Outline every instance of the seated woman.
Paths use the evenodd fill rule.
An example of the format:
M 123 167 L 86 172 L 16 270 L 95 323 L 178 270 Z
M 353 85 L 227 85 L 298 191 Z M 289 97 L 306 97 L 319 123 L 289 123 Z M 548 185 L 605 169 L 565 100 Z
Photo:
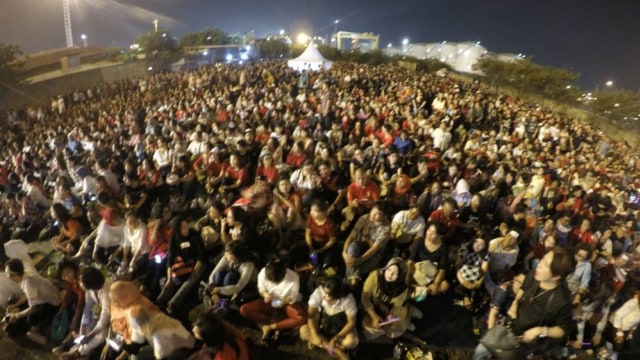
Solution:
M 150 298 L 155 299 L 159 293 L 161 285 L 160 280 L 166 273 L 166 260 L 169 244 L 169 240 L 173 234 L 173 229 L 169 224 L 172 215 L 169 207 L 155 204 L 151 212 L 151 216 L 148 222 L 148 227 L 147 231 L 148 237 L 148 242 L 150 247 L 147 259 L 147 272 L 143 274 L 140 280 L 141 286 L 141 291 Z
M 193 326 L 192 332 L 197 340 L 195 348 L 200 350 L 188 359 L 192 360 L 249 360 L 249 351 L 246 340 L 246 336 L 240 331 L 227 322 L 210 313 L 203 313 L 198 318 Z
M 71 340 L 62 345 L 61 349 L 55 349 L 59 351 L 65 350 L 60 356 L 64 359 L 69 359 L 84 356 L 88 356 L 96 349 L 105 342 L 110 322 L 110 302 L 109 293 L 111 283 L 107 281 L 101 271 L 90 267 L 83 270 L 80 276 L 80 282 L 83 289 L 85 289 L 85 303 L 80 328 L 77 335 L 82 336 L 81 343 L 76 343 Z
M 91 252 L 91 260 L 106 264 L 115 259 L 118 250 L 123 246 L 125 238 L 125 221 L 120 212 L 117 208 L 106 208 L 102 213 L 102 219 L 96 228 L 83 242 L 82 246 L 78 252 L 77 256 L 82 256 Z
M 410 322 L 411 314 L 410 305 L 406 303 L 409 297 L 407 278 L 408 271 L 407 266 L 401 258 L 392 258 L 384 268 L 371 272 L 364 284 L 361 299 L 361 303 L 365 313 L 362 324 L 364 335 L 368 341 L 384 335 L 393 338 L 399 337 L 407 330 L 413 327 Z
M 469 308 L 475 303 L 477 304 L 480 300 L 481 295 L 485 293 L 481 292 L 484 279 L 489 267 L 489 257 L 487 249 L 487 243 L 482 234 L 480 233 L 467 244 L 462 246 L 459 251 L 456 266 L 457 271 L 456 274 L 459 284 L 455 291 L 461 298 L 463 306 Z
M 60 310 L 67 309 L 69 317 L 69 329 L 71 332 L 75 332 L 79 331 L 81 319 L 85 302 L 85 290 L 81 287 L 80 280 L 80 267 L 75 263 L 64 259 L 58 266 L 58 272 L 59 278 L 63 281 L 64 287 Z
M 358 344 L 358 338 L 356 326 L 357 308 L 357 303 L 343 280 L 337 277 L 332 277 L 328 279 L 311 294 L 308 304 L 308 318 L 307 325 L 303 325 L 300 330 L 300 336 L 302 340 L 308 342 L 310 350 L 313 346 L 325 349 L 329 354 L 340 359 L 348 359 L 347 351 L 355 348 Z
M 249 250 L 245 243 L 238 241 L 230 241 L 225 247 L 224 254 L 213 270 L 210 275 L 208 284 L 213 303 L 217 304 L 217 308 L 223 309 L 230 299 L 238 297 L 241 292 L 246 289 L 251 280 L 255 279 L 256 266 L 255 265 L 255 257 Z
M 304 309 L 301 304 L 302 296 L 299 291 L 300 287 L 299 275 L 292 270 L 287 269 L 282 261 L 276 258 L 268 262 L 258 275 L 258 290 L 262 298 L 245 304 L 240 307 L 240 315 L 261 325 L 262 335 L 261 341 L 277 340 L 281 330 L 292 329 L 302 325 L 306 320 Z
M 204 254 L 204 250 L 200 236 L 195 230 L 190 228 L 189 219 L 178 216 L 171 221 L 173 225 L 173 232 L 169 242 L 169 246 L 167 254 L 167 265 L 166 269 L 167 279 L 160 294 L 157 299 L 157 303 L 161 308 L 166 308 L 168 312 L 174 314 L 179 310 L 184 310 L 181 306 L 188 296 L 191 290 L 198 284 L 203 275 L 204 269 L 202 265 Z
M 421 269 L 421 264 L 430 264 L 425 268 L 432 268 L 434 273 L 425 272 L 426 277 L 421 277 L 425 280 L 417 285 L 426 287 L 426 292 L 432 295 L 437 295 L 445 293 L 449 288 L 449 283 L 446 278 L 446 273 L 448 266 L 448 248 L 443 242 L 442 235 L 436 223 L 431 223 L 427 228 L 424 241 L 417 241 L 413 243 L 410 249 L 409 264 L 410 271 L 413 275 L 414 281 L 416 277 L 414 273 L 416 269 Z
M 80 238 L 83 230 L 81 224 L 75 219 L 71 217 L 67 209 L 60 203 L 54 203 L 51 209 L 51 215 L 55 222 L 59 228 L 60 233 L 52 239 L 53 248 L 66 254 L 73 254 L 80 248 L 81 240 Z

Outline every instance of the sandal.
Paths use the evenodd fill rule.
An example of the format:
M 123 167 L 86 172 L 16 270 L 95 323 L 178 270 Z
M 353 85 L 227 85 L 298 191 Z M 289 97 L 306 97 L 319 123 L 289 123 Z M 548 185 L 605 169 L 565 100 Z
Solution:
M 263 325 L 261 328 L 262 332 L 262 336 L 260 340 L 260 344 L 263 345 L 269 345 L 273 338 L 272 331 L 273 329 L 269 326 L 271 325 Z

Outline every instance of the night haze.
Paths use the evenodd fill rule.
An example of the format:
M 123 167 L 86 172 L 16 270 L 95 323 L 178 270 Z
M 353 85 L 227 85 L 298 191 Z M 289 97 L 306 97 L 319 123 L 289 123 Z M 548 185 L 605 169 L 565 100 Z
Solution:
M 159 27 L 170 30 L 176 36 L 209 28 L 219 28 L 229 33 L 244 33 L 254 30 L 258 38 L 284 30 L 289 32 L 306 31 L 323 37 L 334 31 L 334 20 L 339 20 L 338 30 L 380 34 L 380 43 L 399 45 L 404 37 L 412 42 L 479 41 L 490 51 L 501 53 L 524 53 L 539 64 L 568 68 L 581 74 L 580 85 L 586 88 L 597 88 L 612 80 L 616 86 L 638 91 L 640 87 L 640 22 L 636 19 L 640 13 L 640 1 L 629 0 L 607 1 L 586 0 L 552 1 L 509 1 L 505 0 L 475 1 L 452 0 L 422 1 L 355 0 L 351 1 L 319 0 L 238 0 L 234 1 L 190 0 L 70 0 L 74 45 L 82 46 L 81 34 L 86 34 L 88 45 L 128 47 L 139 34 L 152 30 L 154 17 L 159 19 Z M 17 44 L 26 54 L 65 46 L 65 41 L 61 0 L 3 0 L 0 6 L 0 43 Z

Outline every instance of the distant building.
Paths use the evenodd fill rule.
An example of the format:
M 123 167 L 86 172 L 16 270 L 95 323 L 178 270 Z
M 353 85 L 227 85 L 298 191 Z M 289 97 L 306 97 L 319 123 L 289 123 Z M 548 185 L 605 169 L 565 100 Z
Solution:
M 401 55 L 413 57 L 420 59 L 435 59 L 445 63 L 458 72 L 469 73 L 480 73 L 473 68 L 480 58 L 488 57 L 507 62 L 521 60 L 525 56 L 521 54 L 516 55 L 510 54 L 498 54 L 490 52 L 478 42 L 462 42 L 458 43 L 444 41 L 440 43 L 411 43 L 397 47 L 389 46 L 382 51 L 388 56 Z
M 379 36 L 372 33 L 361 33 L 340 31 L 335 34 L 332 40 L 336 42 L 336 48 L 339 50 L 348 50 L 357 49 L 363 52 L 378 50 L 379 46 Z

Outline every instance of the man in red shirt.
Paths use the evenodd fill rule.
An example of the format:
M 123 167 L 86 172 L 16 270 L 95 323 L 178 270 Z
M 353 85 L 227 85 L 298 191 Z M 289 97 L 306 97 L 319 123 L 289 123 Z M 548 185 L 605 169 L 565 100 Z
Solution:
M 444 201 L 440 209 L 438 209 L 432 212 L 429 218 L 429 222 L 436 222 L 440 223 L 444 231 L 444 235 L 443 237 L 446 242 L 451 240 L 456 230 L 458 223 L 458 219 L 455 210 L 456 205 L 453 199 L 447 197 Z
M 354 180 L 347 189 L 347 196 L 348 206 L 343 209 L 342 213 L 345 218 L 345 222 L 342 222 L 341 229 L 346 231 L 353 219 L 371 210 L 376 201 L 380 198 L 380 191 L 379 187 L 374 181 L 369 178 L 364 169 L 360 168 L 355 171 Z

